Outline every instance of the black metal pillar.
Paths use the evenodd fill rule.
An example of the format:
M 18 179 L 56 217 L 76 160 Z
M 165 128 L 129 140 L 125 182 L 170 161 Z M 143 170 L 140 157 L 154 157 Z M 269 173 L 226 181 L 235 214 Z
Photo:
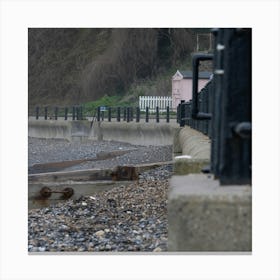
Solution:
M 149 122 L 149 107 L 146 107 L 146 122 Z
M 58 117 L 58 107 L 55 107 L 54 110 L 54 117 L 56 121 Z
M 68 107 L 65 107 L 64 116 L 64 120 L 67 120 L 68 116 Z
M 121 114 L 121 108 L 119 107 L 117 107 L 117 122 L 120 122 Z
M 136 109 L 136 122 L 139 122 L 140 120 L 140 109 L 138 106 Z
M 156 110 L 156 121 L 158 124 L 159 120 L 159 108 L 157 105 Z
M 44 110 L 44 116 L 45 120 L 47 120 L 48 114 L 48 107 L 45 107 Z
M 40 119 L 39 118 L 39 107 L 36 107 L 36 120 Z

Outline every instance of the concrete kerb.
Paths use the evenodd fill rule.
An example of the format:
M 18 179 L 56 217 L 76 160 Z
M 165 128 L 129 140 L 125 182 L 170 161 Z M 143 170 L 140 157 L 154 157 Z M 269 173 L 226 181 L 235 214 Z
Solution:
M 184 175 L 194 173 L 200 173 L 202 168 L 209 164 L 210 160 L 210 139 L 203 134 L 187 126 L 180 129 L 175 136 L 174 141 L 174 152 L 177 154 L 174 154 L 174 173 L 178 175 Z M 178 157 L 178 153 L 182 153 L 179 155 L 186 155 L 186 158 Z

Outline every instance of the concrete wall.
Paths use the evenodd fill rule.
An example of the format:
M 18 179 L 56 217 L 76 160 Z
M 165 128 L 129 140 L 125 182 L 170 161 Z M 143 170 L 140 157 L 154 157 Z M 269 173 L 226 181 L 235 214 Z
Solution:
M 174 123 L 138 123 L 132 122 L 128 123 L 122 122 L 118 123 L 108 122 L 103 122 L 99 123 L 95 123 L 91 132 L 90 138 L 92 139 L 112 141 L 128 142 L 129 143 L 139 145 L 158 145 L 172 145 L 174 136 L 176 130 L 180 130 L 178 124 Z
M 174 171 L 176 175 L 184 175 L 194 173 L 200 173 L 202 168 L 209 165 L 210 159 L 211 142 L 209 138 L 203 134 L 187 126 L 183 127 L 185 128 L 181 128 L 174 138 L 174 151 L 175 155 L 174 162 Z
M 96 140 L 101 140 L 125 142 L 138 145 L 172 145 L 175 132 L 180 129 L 179 128 L 178 124 L 174 122 L 168 123 L 159 123 L 151 122 L 147 123 L 141 122 L 142 123 L 130 122 L 131 123 L 123 122 L 96 122 L 92 123 L 86 120 L 82 121 L 45 120 L 29 120 L 28 136 L 33 137 L 42 138 L 65 139 L 71 141 L 87 139 Z
M 28 125 L 28 136 L 30 137 L 43 138 L 64 139 L 71 140 L 71 129 L 72 125 L 71 122 L 67 121 L 43 120 L 29 120 Z
M 174 142 L 174 151 L 182 154 L 177 158 L 175 154 L 174 167 L 174 171 L 175 175 L 171 177 L 168 199 L 168 251 L 197 252 L 250 252 L 252 249 L 252 199 L 251 186 L 246 185 L 238 186 L 220 186 L 218 180 L 214 180 L 213 175 L 206 175 L 201 173 L 201 169 L 210 163 L 210 139 L 201 133 L 186 126 L 178 132 Z
M 170 190 L 168 200 L 168 250 L 173 251 L 196 252 L 230 252 L 250 252 L 252 249 L 252 198 L 250 186 L 220 186 L 218 181 L 213 179 L 212 176 L 201 174 L 191 174 L 184 176 L 173 176 L 170 183 Z
M 191 158 L 202 159 L 210 159 L 210 155 L 211 143 L 209 137 L 200 132 L 193 129 L 187 126 L 186 126 L 180 130 L 178 137 L 179 137 L 179 141 L 181 152 L 184 155 L 189 155 L 193 157 Z

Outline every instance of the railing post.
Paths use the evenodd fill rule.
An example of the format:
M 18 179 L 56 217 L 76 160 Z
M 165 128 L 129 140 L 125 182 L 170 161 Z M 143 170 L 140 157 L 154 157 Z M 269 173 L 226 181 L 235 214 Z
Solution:
M 180 121 L 179 119 L 180 123 L 180 127 L 184 127 L 185 125 L 185 120 L 182 120 L 186 117 L 185 112 L 185 108 L 184 104 L 185 100 L 181 100 L 180 107 Z
M 76 105 L 75 107 L 75 112 L 76 120 L 79 120 L 79 109 Z
M 44 116 L 45 120 L 47 120 L 48 114 L 48 107 L 45 107 L 44 110 Z
M 83 108 L 84 107 L 80 106 L 80 120 L 83 120 Z
M 65 110 L 64 119 L 67 120 L 68 114 L 68 107 L 65 107 Z
M 72 109 L 72 120 L 75 120 L 75 106 L 73 106 Z
M 36 107 L 36 120 L 40 119 L 39 118 L 39 107 Z
M 167 113 L 166 118 L 166 122 L 169 123 L 170 121 L 170 115 L 169 106 L 167 106 L 166 109 L 166 115 Z
M 100 122 L 100 114 L 101 116 L 100 111 L 100 106 L 98 106 L 97 111 L 97 121 Z
M 123 112 L 123 121 L 125 121 L 127 117 L 126 114 L 127 113 L 126 109 L 127 111 L 126 107 L 124 107 Z
M 146 122 L 149 122 L 149 107 L 146 107 Z
M 117 122 L 120 122 L 121 114 L 121 108 L 119 107 L 117 107 Z
M 127 116 L 126 114 L 127 120 L 127 122 L 130 122 L 130 107 L 128 107 L 126 108 Z
M 156 106 L 156 122 L 159 123 L 159 108 L 160 107 Z
M 211 119 L 212 115 L 210 113 L 200 112 L 199 109 L 198 85 L 199 71 L 199 69 L 200 61 L 205 61 L 214 59 L 213 58 L 213 54 L 194 54 L 192 60 L 192 69 L 193 67 L 192 74 L 193 78 L 192 87 L 192 118 L 196 120 L 207 120 Z
M 108 110 L 108 121 L 111 122 L 111 107 L 109 107 Z
M 58 114 L 58 107 L 55 107 L 54 110 L 54 114 L 55 120 L 57 120 Z
M 180 110 L 181 104 L 179 103 L 177 107 L 177 123 L 180 123 L 180 113 L 181 111 Z
M 79 106 L 76 106 L 76 119 L 79 120 L 80 120 L 80 110 Z
M 138 106 L 136 109 L 136 122 L 139 122 L 140 120 L 140 109 Z
M 130 107 L 130 120 L 133 121 L 133 107 Z

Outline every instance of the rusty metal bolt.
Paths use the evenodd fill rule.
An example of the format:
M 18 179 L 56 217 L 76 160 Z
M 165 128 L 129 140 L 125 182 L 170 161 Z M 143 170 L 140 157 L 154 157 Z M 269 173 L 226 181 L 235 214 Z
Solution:
M 40 195 L 44 198 L 49 198 L 51 195 L 51 189 L 47 187 L 43 187 L 40 191 Z
M 74 193 L 74 190 L 71 188 L 66 188 L 63 190 L 64 194 L 63 192 L 63 197 L 66 199 L 70 198 Z
M 51 190 L 51 189 L 47 187 L 43 187 L 40 191 L 40 195 L 44 198 L 48 198 L 50 197 L 52 193 L 61 193 L 63 198 L 66 199 L 70 198 L 74 193 L 74 190 L 71 188 L 66 188 L 61 191 L 55 190 Z

